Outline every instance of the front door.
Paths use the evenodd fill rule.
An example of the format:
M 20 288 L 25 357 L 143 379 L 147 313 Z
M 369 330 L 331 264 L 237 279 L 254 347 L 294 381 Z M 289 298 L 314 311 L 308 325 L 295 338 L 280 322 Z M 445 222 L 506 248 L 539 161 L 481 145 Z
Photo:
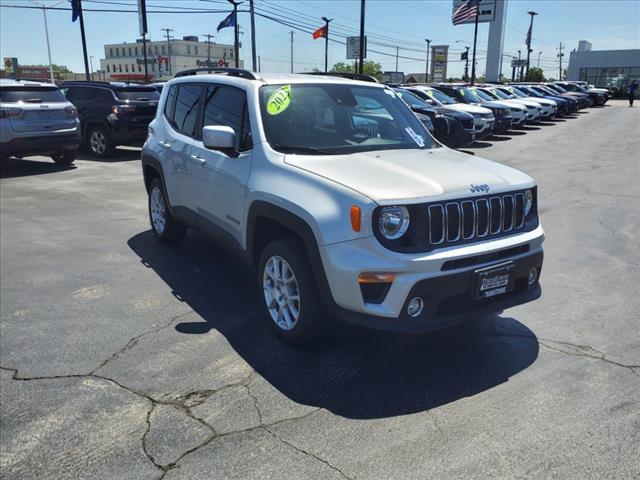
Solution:
M 195 190 L 196 202 L 195 209 L 201 220 L 217 225 L 235 238 L 238 242 L 242 243 L 242 226 L 244 222 L 246 187 L 251 168 L 252 154 L 251 132 L 245 92 L 240 89 L 228 86 L 209 84 L 206 89 L 202 118 L 202 126 L 215 125 L 232 127 L 236 135 L 235 155 L 230 156 L 222 152 L 205 148 L 201 140 L 196 141 L 193 149 L 195 160 L 200 166 L 196 174 L 198 184 Z

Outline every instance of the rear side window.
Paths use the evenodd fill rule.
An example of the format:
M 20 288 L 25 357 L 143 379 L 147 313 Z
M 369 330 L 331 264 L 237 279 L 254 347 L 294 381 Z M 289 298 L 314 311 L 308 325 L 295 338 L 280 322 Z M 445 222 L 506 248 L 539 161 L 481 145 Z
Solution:
M 116 89 L 115 92 L 118 99 L 125 101 L 127 100 L 132 101 L 157 101 L 160 97 L 158 92 L 155 88 L 151 87 L 146 88 L 142 87 L 137 87 L 135 88 L 126 88 Z
M 251 132 L 246 99 L 246 95 L 244 91 L 233 87 L 223 86 L 208 85 L 205 100 L 203 119 L 203 126 L 213 125 L 228 126 L 232 128 L 236 135 L 236 149 L 240 151 L 252 148 Z
M 201 85 L 192 85 L 186 84 L 179 86 L 175 104 L 173 118 L 171 122 L 175 129 L 186 135 L 194 137 L 199 137 L 196 133 L 196 127 L 198 123 L 199 107 L 202 90 Z
M 57 88 L 37 87 L 28 87 L 20 86 L 18 87 L 4 87 L 0 88 L 0 101 L 10 103 L 24 102 L 27 103 L 66 102 L 66 98 L 60 92 Z
M 176 86 L 172 86 L 168 91 L 164 109 L 164 113 L 166 118 L 171 122 L 173 122 L 175 103 L 177 88 Z

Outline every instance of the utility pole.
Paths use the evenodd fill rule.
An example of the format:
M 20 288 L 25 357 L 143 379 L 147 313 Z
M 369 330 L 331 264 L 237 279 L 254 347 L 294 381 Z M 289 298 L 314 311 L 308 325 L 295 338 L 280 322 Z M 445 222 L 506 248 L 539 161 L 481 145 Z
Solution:
M 90 73 L 91 81 L 93 81 L 94 80 L 93 67 L 92 63 L 93 57 L 94 56 L 90 56 L 89 58 L 90 64 Z
M 294 35 L 294 31 L 290 31 L 290 73 L 294 73 L 293 58 L 293 47 Z
M 425 83 L 428 83 L 429 75 L 429 59 L 430 47 L 431 39 L 425 39 L 427 46 L 426 62 L 425 71 Z
M 521 50 L 518 50 L 518 62 L 519 74 L 518 81 L 522 81 L 522 68 L 520 64 L 521 58 Z
M 170 33 L 174 31 L 173 29 L 166 28 L 160 29 L 165 32 L 165 36 L 167 41 L 168 55 L 168 61 L 169 75 L 172 75 L 172 60 L 170 42 Z
M 53 67 L 51 56 L 50 43 L 49 38 L 47 18 L 46 13 L 46 9 L 44 4 L 37 4 L 36 2 L 32 2 L 33 4 L 42 8 L 43 15 L 44 19 L 45 32 L 47 47 L 49 64 L 50 76 L 51 83 L 54 84 L 55 82 Z M 53 6 L 57 6 L 57 4 Z
M 465 68 L 465 74 L 464 72 L 465 81 L 468 81 L 469 79 L 468 73 L 469 61 L 469 53 L 470 47 L 466 46 L 465 49 L 466 49 Z
M 254 0 L 250 0 L 250 13 L 251 31 L 252 53 L 252 67 L 253 71 L 257 71 L 256 43 L 255 25 L 254 4 Z
M 557 56 L 559 59 L 559 80 L 562 80 L 562 57 L 564 56 L 563 49 L 565 48 L 562 44 L 562 42 L 560 42 L 559 47 L 557 50 L 559 50 L 559 54 L 558 52 Z
M 535 15 L 539 15 L 534 11 L 528 11 L 530 12 L 526 12 L 531 16 L 530 23 L 530 25 L 527 37 L 527 55 L 526 70 L 526 74 L 528 74 L 530 65 L 530 54 L 533 50 L 531 48 L 532 32 L 533 20 Z
M 85 70 L 85 75 L 86 81 L 90 81 L 89 68 L 87 49 L 83 15 L 82 0 L 78 0 L 78 5 L 80 25 L 82 42 L 83 51 L 83 55 Z
M 204 37 L 207 38 L 207 66 L 210 67 L 211 65 L 211 39 L 216 37 L 214 35 L 210 34 L 203 34 Z
M 498 82 L 500 82 L 501 81 L 503 69 L 504 53 L 501 53 L 500 60 L 500 65 L 498 78 Z
M 257 62 L 258 68 L 258 70 L 256 71 L 260 72 L 261 70 L 261 56 L 259 55 L 257 56 L 258 64 Z
M 358 73 L 363 74 L 364 53 L 365 45 L 365 0 L 361 0 L 361 7 L 360 30 L 360 41 L 359 60 Z
M 398 68 L 399 50 L 399 46 L 396 46 L 396 56 L 395 71 L 398 72 Z
M 539 69 L 540 65 L 540 57 L 543 52 L 541 51 L 539 51 L 538 54 L 537 66 Z
M 325 23 L 325 28 L 326 32 L 325 39 L 325 61 L 324 72 L 327 73 L 328 69 L 328 53 L 329 31 L 329 22 L 333 20 L 323 16 L 322 19 Z

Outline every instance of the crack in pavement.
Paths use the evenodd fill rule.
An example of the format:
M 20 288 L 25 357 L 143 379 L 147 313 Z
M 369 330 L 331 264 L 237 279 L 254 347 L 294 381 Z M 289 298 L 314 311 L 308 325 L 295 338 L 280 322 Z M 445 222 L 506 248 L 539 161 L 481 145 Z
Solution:
M 298 452 L 311 457 L 324 464 L 333 470 L 337 472 L 344 478 L 348 480 L 354 480 L 354 477 L 350 477 L 343 471 L 326 460 L 313 453 L 299 447 L 279 437 L 273 432 L 271 431 L 269 427 L 264 427 L 264 430 L 267 432 L 277 440 L 283 444 L 288 446 Z

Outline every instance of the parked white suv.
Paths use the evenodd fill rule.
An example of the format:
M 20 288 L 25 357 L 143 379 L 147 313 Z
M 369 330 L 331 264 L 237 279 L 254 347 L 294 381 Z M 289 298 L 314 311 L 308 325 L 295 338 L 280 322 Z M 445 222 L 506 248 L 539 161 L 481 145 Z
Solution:
M 258 287 L 267 319 L 281 337 L 298 343 L 314 337 L 330 316 L 377 329 L 413 332 L 435 330 L 471 316 L 495 312 L 539 298 L 544 234 L 537 215 L 536 185 L 530 177 L 512 168 L 443 147 L 434 148 L 429 132 L 388 86 L 330 77 L 299 75 L 258 75 L 244 70 L 212 69 L 218 73 L 200 76 L 198 70 L 184 72 L 166 84 L 142 154 L 144 180 L 149 196 L 149 212 L 153 234 L 165 244 L 180 241 L 189 225 L 210 235 L 257 269 Z

